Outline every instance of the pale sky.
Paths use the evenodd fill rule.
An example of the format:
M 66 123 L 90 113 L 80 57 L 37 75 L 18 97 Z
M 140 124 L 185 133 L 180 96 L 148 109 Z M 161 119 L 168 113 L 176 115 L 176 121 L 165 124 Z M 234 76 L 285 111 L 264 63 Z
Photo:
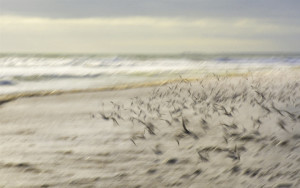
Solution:
M 217 53 L 230 52 L 300 52 L 300 0 L 150 0 L 42 0 L 0 0 L 0 52 L 25 53 L 166 53 L 199 52 Z

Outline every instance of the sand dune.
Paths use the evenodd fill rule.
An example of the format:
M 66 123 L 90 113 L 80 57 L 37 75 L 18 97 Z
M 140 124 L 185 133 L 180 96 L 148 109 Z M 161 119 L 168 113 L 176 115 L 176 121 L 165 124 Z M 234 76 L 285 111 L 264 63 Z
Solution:
M 65 94 L 54 96 L 23 98 L 0 105 L 0 187 L 189 187 L 193 188 L 200 187 L 300 187 L 300 75 L 297 70 L 288 74 L 283 73 L 252 75 L 237 77 L 216 76 L 191 82 L 183 79 L 179 82 L 153 87 L 129 89 L 125 90 L 70 94 Z

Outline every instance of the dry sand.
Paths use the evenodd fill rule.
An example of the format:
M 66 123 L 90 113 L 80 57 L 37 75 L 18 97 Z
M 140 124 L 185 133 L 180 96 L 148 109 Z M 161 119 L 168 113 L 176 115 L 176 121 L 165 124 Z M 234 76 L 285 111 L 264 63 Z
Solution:
M 300 187 L 300 73 L 295 71 L 287 73 L 252 75 L 245 77 L 215 77 L 192 82 L 185 81 L 161 86 L 114 91 L 88 93 L 66 94 L 54 96 L 23 98 L 0 105 L 0 187 L 163 187 L 188 187 L 192 188 L 205 187 Z

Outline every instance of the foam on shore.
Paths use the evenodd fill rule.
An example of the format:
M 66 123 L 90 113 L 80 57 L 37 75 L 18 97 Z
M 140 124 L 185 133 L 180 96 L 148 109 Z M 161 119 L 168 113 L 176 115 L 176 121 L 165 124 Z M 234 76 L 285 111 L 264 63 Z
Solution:
M 19 98 L 36 97 L 55 95 L 67 94 L 76 93 L 93 92 L 108 91 L 120 90 L 137 88 L 150 87 L 159 86 L 168 84 L 173 83 L 177 83 L 182 81 L 191 82 L 209 78 L 209 77 L 213 77 L 217 76 L 222 77 L 230 77 L 247 76 L 251 74 L 252 73 L 228 73 L 224 74 L 213 74 L 205 75 L 205 77 L 199 78 L 181 78 L 168 80 L 160 81 L 148 82 L 144 83 L 124 84 L 113 86 L 97 88 L 81 89 L 63 90 L 41 91 L 37 91 L 18 93 L 14 93 L 6 95 L 0 95 L 0 105 L 17 99 Z

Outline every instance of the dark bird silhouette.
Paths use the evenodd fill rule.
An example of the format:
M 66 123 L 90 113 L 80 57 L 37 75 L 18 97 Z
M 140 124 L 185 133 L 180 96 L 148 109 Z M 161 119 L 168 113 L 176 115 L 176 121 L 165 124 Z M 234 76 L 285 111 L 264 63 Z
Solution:
M 118 121 L 113 117 L 109 118 L 114 121 L 112 122 L 116 125 L 119 125 Z
M 190 135 L 195 139 L 198 139 L 198 136 L 194 133 L 190 131 L 186 128 L 185 120 L 186 121 L 182 116 L 182 124 L 184 131 L 185 134 Z
M 185 120 L 186 119 L 182 118 L 182 125 L 185 133 L 187 134 L 191 134 L 191 133 L 186 127 Z
M 154 135 L 156 135 L 154 131 L 155 127 L 151 122 L 145 122 L 141 120 L 136 118 L 132 118 L 132 119 L 137 120 L 137 121 L 145 126 L 149 134 Z
M 150 121 L 149 123 L 147 123 L 145 124 L 149 134 L 154 135 L 156 135 L 154 131 L 155 127 Z
M 280 110 L 275 107 L 274 103 L 272 103 L 272 108 L 278 113 L 282 116 L 284 116 Z
M 151 150 L 157 155 L 160 155 L 164 153 L 162 151 L 159 144 L 154 147 L 156 148 Z
M 285 127 L 286 123 L 282 120 L 279 120 L 278 123 L 279 127 L 285 131 L 288 132 L 286 128 Z
M 99 113 L 104 120 L 109 120 L 110 118 L 110 117 L 101 112 L 99 112 Z
M 200 158 L 203 162 L 208 162 L 209 161 L 208 156 L 209 155 L 205 156 L 203 156 L 205 155 L 200 152 L 202 151 L 199 151 L 197 152 Z
M 166 122 L 170 127 L 172 124 L 169 120 L 165 119 L 160 119 Z
M 240 160 L 240 155 L 238 151 L 237 146 L 235 146 L 234 150 L 229 150 L 228 153 L 227 157 L 232 158 L 234 160 Z
M 115 117 L 112 117 L 112 115 L 108 116 L 101 112 L 99 112 L 99 113 L 104 120 L 109 121 L 107 120 L 112 120 L 115 125 L 119 125 L 119 124 Z
M 224 126 L 225 126 L 225 127 L 233 129 L 237 129 L 239 127 L 234 123 L 233 123 L 230 125 L 223 123 L 220 124 Z
M 260 92 L 256 90 L 255 92 L 260 96 L 261 96 L 262 100 L 262 101 L 266 100 L 266 99 L 262 92 Z
M 232 113 L 227 111 L 227 109 L 223 106 L 221 106 L 221 110 L 225 111 L 224 112 L 224 115 L 231 117 L 232 117 Z
M 135 141 L 133 141 L 135 140 L 131 138 L 130 140 L 131 140 L 134 145 L 136 145 Z
M 226 144 L 228 144 L 228 138 L 225 136 L 223 136 L 223 138 Z
M 263 105 L 260 105 L 262 109 L 263 108 L 266 112 L 267 110 L 267 114 L 268 114 L 272 111 L 270 109 Z
M 283 110 L 283 112 L 287 113 L 290 118 L 294 121 L 296 121 L 296 115 L 286 110 Z

